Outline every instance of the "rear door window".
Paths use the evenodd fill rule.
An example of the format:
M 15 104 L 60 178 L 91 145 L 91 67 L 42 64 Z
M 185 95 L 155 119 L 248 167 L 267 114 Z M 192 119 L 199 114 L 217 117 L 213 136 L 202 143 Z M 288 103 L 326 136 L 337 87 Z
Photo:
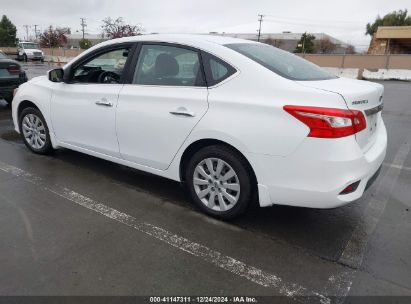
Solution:
M 228 78 L 236 72 L 236 69 L 227 63 L 220 59 L 206 52 L 202 52 L 202 57 L 204 65 L 207 82 L 208 87 L 213 86 L 223 81 Z
M 199 52 L 195 50 L 183 47 L 170 45 L 154 44 L 144 44 L 141 48 L 133 80 L 133 84 L 167 86 L 205 86 L 200 62 Z

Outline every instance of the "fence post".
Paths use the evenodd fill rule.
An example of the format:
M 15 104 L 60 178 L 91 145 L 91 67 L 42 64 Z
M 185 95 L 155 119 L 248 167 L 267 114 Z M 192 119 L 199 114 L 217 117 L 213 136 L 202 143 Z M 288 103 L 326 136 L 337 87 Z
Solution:
M 385 66 L 386 70 L 388 70 L 390 61 L 390 54 L 387 54 L 386 57 L 386 65 Z
M 341 68 L 343 69 L 345 64 L 345 60 L 346 54 L 344 53 L 343 57 L 342 55 L 342 59 Z

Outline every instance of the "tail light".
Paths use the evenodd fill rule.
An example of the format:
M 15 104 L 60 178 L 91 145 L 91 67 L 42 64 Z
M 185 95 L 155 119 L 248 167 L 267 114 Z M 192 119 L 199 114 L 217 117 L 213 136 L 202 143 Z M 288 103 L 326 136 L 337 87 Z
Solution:
M 7 71 L 8 71 L 10 75 L 18 75 L 22 72 L 21 71 L 19 66 L 9 66 L 8 68 L 7 66 Z
M 349 185 L 340 192 L 339 195 L 348 194 L 356 191 L 360 183 L 360 181 L 358 181 Z
M 313 107 L 303 106 L 285 105 L 284 110 L 305 124 L 310 128 L 309 137 L 328 138 L 339 138 L 355 134 L 366 128 L 366 121 L 364 115 L 361 111 L 353 110 L 347 110 L 331 108 Z

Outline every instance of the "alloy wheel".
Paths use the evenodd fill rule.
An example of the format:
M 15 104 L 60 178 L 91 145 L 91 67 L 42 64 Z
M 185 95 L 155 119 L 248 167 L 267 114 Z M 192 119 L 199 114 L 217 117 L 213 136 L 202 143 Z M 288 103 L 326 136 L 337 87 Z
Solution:
M 34 149 L 38 150 L 43 148 L 45 146 L 47 138 L 46 134 L 46 130 L 43 122 L 37 115 L 33 114 L 27 114 L 22 121 L 22 129 L 24 138 L 29 145 Z
M 228 163 L 221 159 L 217 158 L 207 158 L 199 162 L 194 171 L 193 180 L 194 189 L 201 202 L 207 207 L 213 210 L 224 212 L 234 207 L 238 202 L 240 195 L 240 182 L 236 172 Z

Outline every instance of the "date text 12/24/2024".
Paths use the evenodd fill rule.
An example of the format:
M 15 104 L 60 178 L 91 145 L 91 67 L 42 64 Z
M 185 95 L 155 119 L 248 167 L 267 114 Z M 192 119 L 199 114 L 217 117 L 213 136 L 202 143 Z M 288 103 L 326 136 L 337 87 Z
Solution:
M 257 299 L 253 297 L 243 296 L 234 296 L 230 297 L 220 296 L 215 297 L 211 296 L 199 296 L 195 297 L 185 296 L 167 296 L 163 297 L 159 296 L 157 297 L 150 297 L 150 303 L 258 303 Z

